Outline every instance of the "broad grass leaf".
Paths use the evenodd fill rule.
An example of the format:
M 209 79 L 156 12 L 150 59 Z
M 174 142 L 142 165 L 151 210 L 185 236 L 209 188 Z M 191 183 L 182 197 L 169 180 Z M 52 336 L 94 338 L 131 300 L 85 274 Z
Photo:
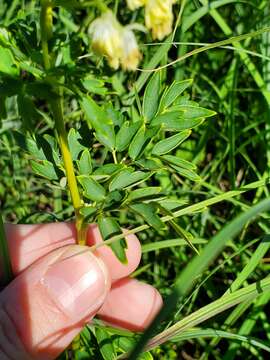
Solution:
M 104 241 L 116 235 L 122 234 L 122 230 L 121 228 L 115 219 L 110 217 L 104 217 L 102 214 L 98 219 L 98 224 L 102 237 Z M 126 255 L 125 250 L 127 246 L 125 238 L 124 238 L 113 242 L 109 245 L 116 256 L 119 260 L 120 262 L 125 264 L 127 263 L 127 259 Z
M 165 154 L 177 147 L 190 136 L 191 132 L 190 130 L 184 130 L 186 131 L 179 132 L 179 133 L 160 141 L 156 144 L 155 145 L 152 150 L 152 154 L 156 155 L 160 155 Z
M 192 79 L 189 79 L 185 80 L 175 81 L 164 91 L 160 101 L 160 106 L 159 110 L 162 111 L 172 105 L 177 98 L 192 84 L 193 80 Z
M 84 190 L 83 195 L 87 198 L 93 201 L 98 201 L 96 202 L 102 201 L 105 199 L 105 195 L 106 191 L 105 191 L 104 187 L 91 177 L 85 175 L 81 175 L 77 177 Z
M 156 230 L 158 231 L 166 229 L 166 226 L 161 220 L 157 213 L 157 208 L 154 204 L 150 203 L 146 204 L 142 203 L 140 204 L 133 204 L 129 206 L 132 210 L 144 218 L 145 221 L 152 227 Z
M 123 189 L 129 187 L 133 185 L 133 186 L 144 180 L 149 177 L 150 173 L 148 172 L 138 171 L 134 171 L 131 169 L 125 169 L 121 171 L 114 177 L 109 186 L 109 190 L 111 191 Z
M 80 175 L 88 175 L 92 173 L 92 164 L 90 152 L 88 149 L 84 149 L 77 163 Z
M 58 175 L 54 166 L 52 163 L 46 160 L 43 160 L 39 162 L 32 160 L 30 161 L 32 169 L 37 175 L 47 178 L 49 180 L 58 180 Z
M 125 121 L 122 125 L 116 136 L 116 147 L 115 145 L 116 150 L 121 152 L 127 148 L 138 129 L 141 125 L 141 122 L 138 122 L 132 123 L 129 121 Z
M 169 223 L 180 237 L 183 237 L 184 241 L 185 240 L 192 250 L 194 250 L 198 255 L 199 253 L 199 252 L 196 247 L 192 244 L 192 241 L 194 238 L 192 234 L 184 229 L 178 224 L 174 220 L 170 220 Z
M 190 170 L 192 171 L 197 169 L 196 165 L 186 160 L 180 158 L 176 156 L 170 155 L 162 155 L 164 156 L 160 156 L 160 158 L 161 160 L 173 165 L 177 166 L 177 168 L 180 167 L 184 169 Z
M 150 121 L 154 116 L 156 113 L 158 109 L 159 101 L 159 96 L 161 85 L 160 72 L 155 72 L 148 83 L 145 90 L 143 100 L 143 115 L 146 120 L 146 121 Z

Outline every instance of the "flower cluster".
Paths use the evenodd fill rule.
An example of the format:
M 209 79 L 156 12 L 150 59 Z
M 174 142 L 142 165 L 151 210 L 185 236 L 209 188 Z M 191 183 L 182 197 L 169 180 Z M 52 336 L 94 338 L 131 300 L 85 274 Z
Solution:
M 161 40 L 172 32 L 173 17 L 172 6 L 176 0 L 127 0 L 127 4 L 130 9 L 133 10 L 141 6 L 145 6 L 145 22 L 147 29 L 151 30 L 153 39 Z
M 136 69 L 141 58 L 141 54 L 138 47 L 137 41 L 133 32 L 129 26 L 122 26 L 111 11 L 106 11 L 103 15 L 92 22 L 89 28 L 89 34 L 92 38 L 92 46 L 94 51 L 99 54 L 106 57 L 109 64 L 113 69 L 118 69 L 120 65 L 125 70 L 136 70 Z
M 126 26 L 121 25 L 112 11 L 108 10 L 90 24 L 88 32 L 92 39 L 92 48 L 96 53 L 106 57 L 109 65 L 114 69 L 117 69 L 121 66 L 123 70 L 129 70 L 133 71 L 137 69 L 139 63 L 142 57 L 138 45 L 136 38 L 132 29 L 138 27 L 130 25 Z M 145 5 L 145 24 L 148 29 L 151 30 L 153 39 L 161 40 L 166 36 L 172 32 L 173 17 L 172 6 L 175 0 L 127 0 L 127 4 L 130 9 L 133 10 Z

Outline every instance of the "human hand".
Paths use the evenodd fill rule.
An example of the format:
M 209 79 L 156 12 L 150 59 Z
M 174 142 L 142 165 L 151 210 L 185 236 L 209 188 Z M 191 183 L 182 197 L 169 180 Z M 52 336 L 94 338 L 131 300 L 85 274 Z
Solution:
M 86 324 L 97 314 L 104 320 L 114 325 L 137 331 L 142 330 L 147 327 L 162 305 L 162 300 L 157 290 L 151 286 L 127 277 L 136 269 L 140 261 L 141 253 L 140 244 L 136 236 L 132 235 L 127 236 L 128 247 L 127 252 L 128 264 L 124 265 L 120 263 L 110 249 L 106 246 L 98 248 L 94 255 L 87 248 L 75 244 L 75 226 L 70 223 L 55 223 L 39 225 L 6 225 L 6 232 L 9 246 L 13 272 L 16 277 L 0 294 L 0 360 L 34 360 L 48 360 L 53 359 L 65 349 Z M 87 239 L 87 245 L 93 245 L 102 241 L 97 226 L 91 225 L 88 230 Z

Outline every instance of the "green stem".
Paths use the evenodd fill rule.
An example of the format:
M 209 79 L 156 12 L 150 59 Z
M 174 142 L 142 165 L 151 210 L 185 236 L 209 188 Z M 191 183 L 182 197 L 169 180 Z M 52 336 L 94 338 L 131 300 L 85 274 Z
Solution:
M 62 103 L 62 95 L 58 86 L 55 90 L 58 96 L 50 102 L 53 117 L 54 117 L 58 140 L 63 160 L 72 201 L 75 212 L 76 220 L 77 238 L 77 242 L 83 245 L 85 244 L 86 234 L 85 228 L 83 222 L 83 216 L 79 213 L 82 206 L 82 201 L 79 192 L 76 178 L 74 170 L 72 158 L 68 144 L 67 134 L 65 128 Z M 43 56 L 44 66 L 46 70 L 51 70 L 51 60 L 49 52 L 48 41 L 52 35 L 52 8 L 53 4 L 51 0 L 41 0 L 41 13 L 40 17 L 41 35 L 42 50 Z M 47 79 L 53 84 L 57 82 L 51 77 Z
M 7 240 L 5 235 L 5 231 L 1 213 L 0 211 L 0 241 L 1 261 L 3 269 L 3 272 L 1 280 L 1 286 L 5 286 L 12 280 L 13 276 L 11 264 L 8 247 Z

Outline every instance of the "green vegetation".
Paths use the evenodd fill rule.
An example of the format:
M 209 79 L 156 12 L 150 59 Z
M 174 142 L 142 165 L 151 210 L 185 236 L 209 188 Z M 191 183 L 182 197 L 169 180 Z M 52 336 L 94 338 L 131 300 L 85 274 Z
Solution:
M 75 220 L 79 243 L 85 243 L 85 224 L 97 222 L 104 240 L 121 262 L 126 263 L 126 247 L 121 228 L 129 228 L 128 233 L 136 233 L 142 242 L 143 256 L 141 268 L 133 275 L 157 287 L 166 300 L 164 307 L 150 328 L 142 335 L 108 327 L 98 319 L 85 329 L 77 340 L 74 359 L 112 359 L 118 358 L 141 359 L 266 359 L 270 350 L 270 331 L 268 318 L 270 294 L 269 263 L 269 242 L 270 90 L 270 18 L 269 1 L 202 0 L 176 1 L 169 14 L 169 30 L 161 33 L 154 23 L 154 15 L 148 5 L 131 10 L 133 1 L 115 0 L 94 1 L 74 0 L 62 1 L 0 0 L 0 203 L 3 220 L 15 223 L 31 223 Z M 113 11 L 107 15 L 117 21 L 112 53 L 109 44 L 101 43 L 97 19 L 109 10 Z M 5 264 L 5 283 L 12 277 L 3 229 L 0 221 L 1 263 Z M 133 46 L 130 58 L 121 47 L 126 35 Z M 134 42 L 134 28 L 139 47 Z M 121 26 L 133 24 L 133 28 Z M 65 352 L 60 358 L 68 358 Z

